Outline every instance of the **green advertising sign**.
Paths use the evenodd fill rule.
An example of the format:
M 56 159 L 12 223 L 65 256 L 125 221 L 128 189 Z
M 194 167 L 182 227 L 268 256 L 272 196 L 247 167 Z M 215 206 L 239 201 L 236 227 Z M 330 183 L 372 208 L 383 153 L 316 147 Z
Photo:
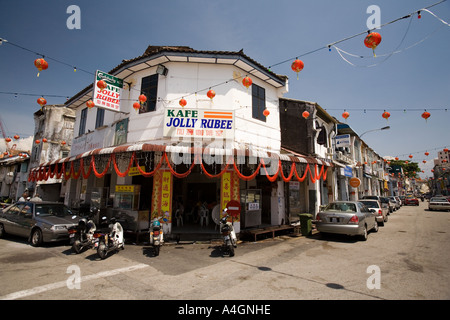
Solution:
M 95 76 L 94 86 L 93 101 L 96 107 L 102 108 L 111 111 L 120 112 L 120 104 L 121 92 L 123 88 L 123 80 L 101 71 L 97 69 Z M 98 82 L 102 80 L 106 83 L 107 87 L 102 89 L 97 86 Z

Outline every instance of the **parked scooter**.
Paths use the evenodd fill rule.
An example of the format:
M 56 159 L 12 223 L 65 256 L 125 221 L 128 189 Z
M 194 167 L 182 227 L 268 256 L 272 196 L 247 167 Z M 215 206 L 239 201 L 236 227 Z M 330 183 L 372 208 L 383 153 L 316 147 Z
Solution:
M 98 239 L 97 255 L 102 259 L 105 259 L 110 252 L 117 251 L 120 249 L 124 250 L 124 234 L 123 229 L 120 223 L 119 224 L 114 217 L 110 219 L 110 223 L 108 227 L 109 230 L 106 232 L 95 232 L 94 237 Z M 103 217 L 102 220 L 106 222 L 106 217 Z
M 151 245 L 153 246 L 155 256 L 158 256 L 160 251 L 160 247 L 163 245 L 164 241 L 163 232 L 160 222 L 156 219 L 152 224 L 150 230 L 150 236 L 149 240 Z
M 227 221 L 228 217 L 229 217 L 226 213 L 227 209 L 225 209 L 223 214 L 224 214 L 223 218 L 220 219 L 220 231 L 222 234 L 224 238 L 223 247 L 222 245 L 224 252 L 228 253 L 230 257 L 233 257 L 235 253 L 234 254 L 234 249 L 237 248 L 237 240 L 236 236 L 232 222 Z
M 96 226 L 92 219 L 92 218 L 98 210 L 98 209 L 94 207 L 90 209 L 90 214 L 86 217 L 80 219 L 78 225 L 68 228 L 70 242 L 73 251 L 78 254 L 86 248 L 88 249 L 93 248 L 98 240 L 94 238 L 94 234 L 96 230 Z
M 85 248 L 89 249 L 94 247 L 96 242 L 98 241 L 94 236 L 95 231 L 97 228 L 92 218 L 98 212 L 98 208 L 92 207 L 88 215 L 82 218 L 78 221 L 78 225 L 69 228 L 69 235 L 70 243 L 72 246 L 72 250 L 76 253 L 80 253 Z

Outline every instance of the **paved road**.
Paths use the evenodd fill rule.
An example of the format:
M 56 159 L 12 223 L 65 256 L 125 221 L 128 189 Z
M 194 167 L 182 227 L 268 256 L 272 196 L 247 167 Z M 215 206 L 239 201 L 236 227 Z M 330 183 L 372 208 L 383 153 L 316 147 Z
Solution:
M 245 300 L 364 299 L 374 300 L 395 299 L 450 299 L 450 212 L 428 212 L 426 202 L 417 207 L 403 207 L 389 216 L 389 221 L 376 233 L 370 233 L 368 241 L 364 242 L 350 237 L 340 236 L 322 237 L 319 233 L 309 237 L 281 237 L 262 241 L 241 243 L 234 258 L 223 257 L 215 244 L 191 244 L 169 245 L 162 248 L 160 256 L 154 257 L 150 248 L 144 245 L 128 245 L 125 250 L 104 260 L 98 260 L 94 251 L 87 251 L 77 255 L 73 254 L 69 246 L 52 244 L 39 248 L 30 247 L 24 240 L 12 237 L 0 240 L 0 299 L 122 299 L 183 300 L 187 299 L 226 300 Z

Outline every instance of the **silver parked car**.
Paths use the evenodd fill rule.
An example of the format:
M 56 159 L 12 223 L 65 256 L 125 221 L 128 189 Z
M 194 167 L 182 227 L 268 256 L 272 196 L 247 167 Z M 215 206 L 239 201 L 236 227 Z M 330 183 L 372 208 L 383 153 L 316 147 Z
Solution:
M 449 200 L 445 197 L 432 197 L 429 202 L 428 208 L 430 211 L 433 210 L 450 210 L 450 204 Z
M 375 218 L 375 214 L 368 209 L 362 202 L 356 201 L 336 201 L 330 203 L 322 210 L 317 214 L 316 221 L 316 226 L 317 230 L 323 233 L 333 233 L 360 236 L 362 240 L 367 240 L 369 230 L 378 231 L 378 224 Z
M 391 203 L 392 203 L 394 207 L 394 211 L 398 210 L 399 208 L 400 210 L 401 204 L 397 199 L 395 196 L 389 196 L 388 198 Z
M 69 240 L 68 228 L 78 224 L 79 217 L 74 215 L 68 207 L 61 203 L 53 202 L 34 202 L 29 201 L 25 202 L 19 202 L 4 209 L 0 215 L 0 238 L 4 237 L 6 234 L 10 234 L 25 237 L 30 241 L 31 245 L 38 246 L 45 242 Z
M 361 202 L 374 212 L 376 216 L 376 221 L 377 221 L 379 225 L 384 226 L 384 223 L 388 221 L 388 219 L 389 209 L 381 204 L 381 202 L 377 200 L 367 199 L 359 200 L 359 202 Z

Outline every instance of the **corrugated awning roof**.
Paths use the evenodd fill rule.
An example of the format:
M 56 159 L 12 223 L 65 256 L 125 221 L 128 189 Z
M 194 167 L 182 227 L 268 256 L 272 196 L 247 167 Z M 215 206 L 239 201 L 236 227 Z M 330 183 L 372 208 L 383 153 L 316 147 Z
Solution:
M 40 164 L 39 167 L 45 167 L 60 163 L 74 161 L 94 155 L 106 155 L 129 152 L 155 152 L 203 154 L 214 155 L 222 155 L 245 156 L 270 159 L 269 158 L 292 162 L 316 164 L 328 166 L 333 166 L 331 161 L 329 161 L 299 154 L 283 148 L 282 149 L 284 153 L 279 154 L 277 153 L 258 150 L 254 150 L 250 148 L 201 148 L 182 146 L 160 145 L 145 143 L 141 143 L 139 144 L 135 144 L 112 147 L 94 149 L 75 156 L 63 158 L 49 162 Z

